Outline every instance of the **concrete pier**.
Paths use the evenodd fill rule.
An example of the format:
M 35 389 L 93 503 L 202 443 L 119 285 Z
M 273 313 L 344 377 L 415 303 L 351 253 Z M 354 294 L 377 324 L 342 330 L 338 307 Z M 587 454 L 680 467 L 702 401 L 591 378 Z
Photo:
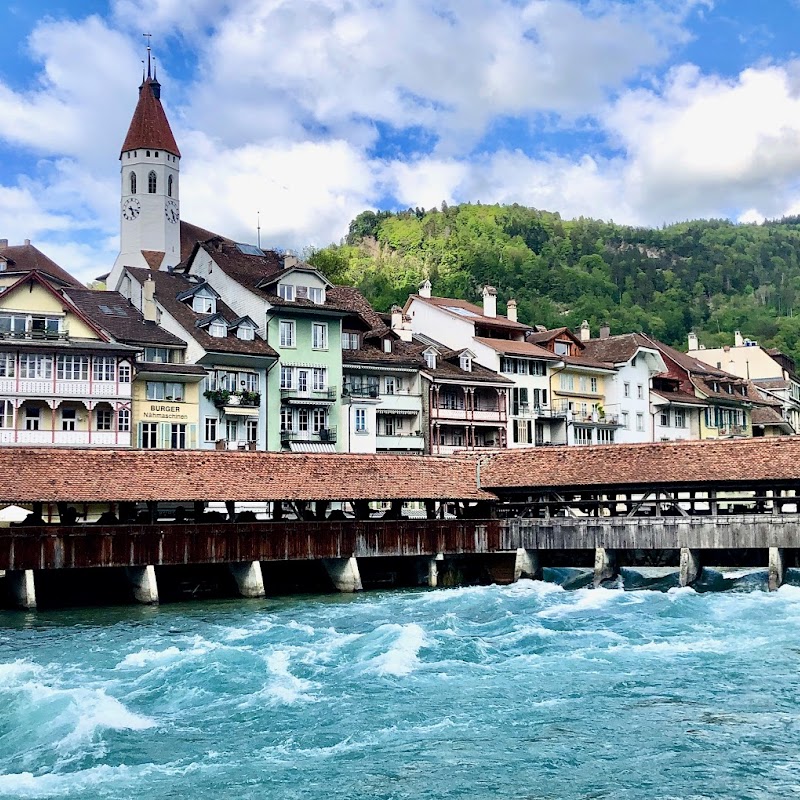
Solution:
M 261 598 L 265 596 L 265 589 L 261 565 L 259 561 L 241 563 L 233 563 L 229 564 L 229 568 L 232 575 L 236 582 L 238 589 L 240 595 L 245 598 Z
M 34 609 L 37 605 L 34 576 L 33 570 L 29 569 L 25 570 L 9 570 L 6 574 L 6 581 L 12 606 L 21 609 Z
M 130 583 L 133 595 L 136 602 L 143 604 L 158 604 L 159 598 L 155 569 L 154 565 L 149 565 L 141 567 L 130 567 L 126 568 L 126 574 Z
M 542 578 L 542 571 L 538 554 L 536 551 L 519 548 L 516 551 L 514 570 L 514 583 L 522 578 L 527 578 L 535 580 Z
M 438 584 L 438 562 L 445 560 L 443 554 L 439 553 L 436 557 L 430 560 L 428 564 L 427 583 L 428 587 L 433 588 L 437 588 Z
M 597 547 L 595 550 L 595 559 L 593 585 L 598 588 L 604 581 L 613 580 L 618 574 L 616 554 L 614 551 L 603 547 Z
M 696 582 L 702 573 L 702 566 L 698 551 L 688 548 L 681 548 L 680 555 L 680 564 L 679 585 L 682 587 L 690 586 Z
M 351 593 L 364 590 L 363 589 L 358 563 L 355 557 L 348 558 L 328 559 L 323 559 L 323 564 L 336 590 L 345 593 Z
M 785 567 L 785 556 L 783 548 L 771 547 L 769 549 L 768 574 L 768 587 L 769 591 L 776 591 L 784 583 Z

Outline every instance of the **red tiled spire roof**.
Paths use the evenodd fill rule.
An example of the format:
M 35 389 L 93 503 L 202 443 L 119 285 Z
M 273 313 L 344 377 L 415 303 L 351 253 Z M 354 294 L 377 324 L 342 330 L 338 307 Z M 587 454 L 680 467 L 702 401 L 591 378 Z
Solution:
M 121 150 L 121 154 L 129 150 L 146 149 L 162 150 L 179 157 L 181 155 L 160 100 L 160 85 L 157 80 L 149 76 L 143 80 L 139 90 L 139 99 Z

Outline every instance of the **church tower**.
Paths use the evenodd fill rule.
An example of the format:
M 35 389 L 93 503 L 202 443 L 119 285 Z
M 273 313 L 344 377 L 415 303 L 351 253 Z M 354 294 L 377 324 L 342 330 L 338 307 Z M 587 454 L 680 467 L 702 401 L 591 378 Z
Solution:
M 147 52 L 147 70 L 139 89 L 139 98 L 121 152 L 120 252 L 107 281 L 108 289 L 116 289 L 123 267 L 148 267 L 152 269 L 166 269 L 180 262 L 179 150 L 160 100 L 161 88 L 154 70 L 151 75 L 150 47 Z

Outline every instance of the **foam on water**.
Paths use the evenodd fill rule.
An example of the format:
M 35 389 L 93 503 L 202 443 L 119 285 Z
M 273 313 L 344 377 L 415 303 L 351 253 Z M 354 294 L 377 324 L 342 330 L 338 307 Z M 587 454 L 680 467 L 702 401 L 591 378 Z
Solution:
M 544 582 L 522 581 L 514 586 L 366 594 L 358 598 L 294 598 L 261 605 L 234 601 L 160 607 L 143 618 L 137 609 L 41 615 L 41 624 L 27 627 L 12 613 L 0 621 L 0 797 L 62 797 L 79 800 L 138 796 L 205 800 L 274 797 L 290 800 L 428 800 L 487 800 L 502 797 L 616 798 L 620 800 L 792 796 L 797 782 L 788 766 L 800 759 L 800 587 L 721 593 L 672 588 L 667 592 L 580 589 L 572 592 Z

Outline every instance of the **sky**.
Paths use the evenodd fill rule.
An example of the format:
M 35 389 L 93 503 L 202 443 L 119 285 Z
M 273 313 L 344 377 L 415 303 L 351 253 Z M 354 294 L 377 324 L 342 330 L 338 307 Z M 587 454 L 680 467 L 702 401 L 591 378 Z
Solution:
M 255 242 L 259 215 L 262 245 L 298 251 L 341 241 L 352 218 L 365 209 L 397 209 L 466 202 L 511 203 L 630 224 L 656 226 L 686 219 L 720 217 L 748 223 L 800 212 L 800 18 L 800 0 L 180 0 L 11 0 L 0 7 L 5 52 L 0 60 L 0 236 L 17 245 L 27 238 L 84 282 L 110 270 L 119 247 L 119 153 L 137 98 L 149 32 L 165 107 L 181 151 L 181 217 L 239 241 Z

